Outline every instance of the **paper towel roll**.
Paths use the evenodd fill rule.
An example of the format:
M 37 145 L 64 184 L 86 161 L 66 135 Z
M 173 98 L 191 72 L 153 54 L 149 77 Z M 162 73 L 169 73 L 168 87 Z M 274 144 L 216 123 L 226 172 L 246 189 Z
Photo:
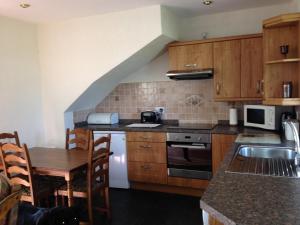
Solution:
M 229 124 L 232 125 L 236 125 L 238 124 L 237 113 L 237 109 L 235 108 L 230 108 L 229 113 Z

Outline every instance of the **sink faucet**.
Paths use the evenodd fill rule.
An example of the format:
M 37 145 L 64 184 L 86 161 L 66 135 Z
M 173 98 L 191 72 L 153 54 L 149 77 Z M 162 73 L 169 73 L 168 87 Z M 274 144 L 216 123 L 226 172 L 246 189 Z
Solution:
M 300 147 L 299 132 L 294 122 L 288 120 L 288 121 L 285 122 L 288 124 L 292 131 L 295 143 L 295 150 L 298 154 L 295 157 L 295 165 L 300 165 Z

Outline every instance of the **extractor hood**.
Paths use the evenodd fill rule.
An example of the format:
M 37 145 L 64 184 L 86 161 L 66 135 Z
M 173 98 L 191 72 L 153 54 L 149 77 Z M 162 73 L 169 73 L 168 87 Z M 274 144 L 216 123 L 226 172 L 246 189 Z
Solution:
M 213 69 L 211 68 L 209 69 L 204 69 L 186 70 L 178 70 L 168 71 L 166 74 L 167 77 L 174 80 L 194 80 L 205 79 L 209 79 L 213 78 Z

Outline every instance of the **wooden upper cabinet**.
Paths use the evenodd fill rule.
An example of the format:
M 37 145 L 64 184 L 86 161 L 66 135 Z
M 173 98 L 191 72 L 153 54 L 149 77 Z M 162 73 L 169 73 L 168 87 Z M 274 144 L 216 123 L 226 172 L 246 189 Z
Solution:
M 262 37 L 255 38 L 243 39 L 241 41 L 241 98 L 262 98 L 262 91 L 263 69 L 263 54 Z
M 238 98 L 240 98 L 241 88 L 240 90 L 241 77 L 240 75 L 241 71 L 241 40 L 232 40 L 228 41 L 216 42 L 213 44 L 214 66 L 214 75 L 215 99 Z
M 201 44 L 193 44 L 185 45 L 173 46 L 169 47 L 168 51 L 169 53 L 169 58 L 170 70 L 177 70 L 202 69 L 213 68 L 212 45 L 212 43 L 205 43 Z

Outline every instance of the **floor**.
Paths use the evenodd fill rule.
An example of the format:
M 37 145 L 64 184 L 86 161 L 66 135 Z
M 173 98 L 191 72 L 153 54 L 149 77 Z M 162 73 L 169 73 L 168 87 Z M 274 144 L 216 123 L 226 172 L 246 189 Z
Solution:
M 112 225 L 202 225 L 202 213 L 199 207 L 199 198 L 170 194 L 154 192 L 150 192 L 133 190 L 111 189 L 110 193 L 112 212 L 112 221 L 107 221 L 104 216 L 99 215 L 95 215 L 96 219 L 95 224 Z

